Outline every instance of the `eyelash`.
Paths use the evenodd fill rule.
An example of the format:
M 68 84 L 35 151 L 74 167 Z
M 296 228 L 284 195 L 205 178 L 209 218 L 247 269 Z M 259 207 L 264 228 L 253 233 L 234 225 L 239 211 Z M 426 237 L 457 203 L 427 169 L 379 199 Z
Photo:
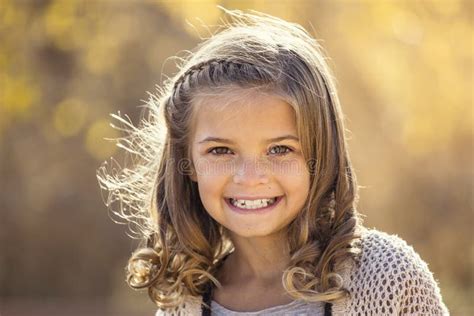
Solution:
M 276 148 L 283 148 L 287 151 L 286 152 L 274 154 L 274 155 L 278 156 L 282 156 L 290 153 L 293 152 L 293 149 L 287 146 L 283 145 L 279 145 L 271 147 L 271 149 Z M 224 154 L 220 154 L 213 152 L 214 150 L 224 148 L 224 149 L 228 149 L 228 147 L 225 147 L 221 146 L 219 147 L 214 147 L 208 150 L 208 153 L 210 153 L 214 155 L 219 156 L 226 155 Z

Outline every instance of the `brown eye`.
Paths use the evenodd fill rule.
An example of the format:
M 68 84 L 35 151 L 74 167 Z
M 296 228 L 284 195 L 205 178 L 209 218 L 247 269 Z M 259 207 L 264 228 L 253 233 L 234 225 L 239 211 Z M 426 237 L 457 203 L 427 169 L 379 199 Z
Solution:
M 226 147 L 215 147 L 211 149 L 208 152 L 215 155 L 223 155 L 227 153 L 228 148 Z
M 282 145 L 278 145 L 271 148 L 270 150 L 271 152 L 274 148 L 275 149 L 277 150 L 273 151 L 273 154 L 278 155 L 283 155 L 292 152 L 292 149 L 287 146 Z

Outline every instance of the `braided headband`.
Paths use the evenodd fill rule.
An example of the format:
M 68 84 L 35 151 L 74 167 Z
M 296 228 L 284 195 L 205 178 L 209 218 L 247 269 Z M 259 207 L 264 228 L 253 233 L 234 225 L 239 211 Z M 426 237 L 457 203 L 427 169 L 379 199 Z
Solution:
M 184 82 L 190 77 L 196 73 L 203 71 L 207 67 L 227 65 L 235 65 L 239 67 L 243 66 L 244 64 L 248 65 L 255 66 L 255 65 L 245 62 L 236 61 L 218 58 L 213 58 L 196 64 L 187 69 L 175 82 L 173 86 L 173 91 L 179 90 L 182 83 Z

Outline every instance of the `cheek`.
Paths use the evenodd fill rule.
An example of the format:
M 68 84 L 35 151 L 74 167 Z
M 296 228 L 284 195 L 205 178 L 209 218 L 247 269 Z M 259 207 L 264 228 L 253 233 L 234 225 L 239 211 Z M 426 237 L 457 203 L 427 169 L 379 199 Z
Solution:
M 297 179 L 293 179 L 294 181 L 290 183 L 289 184 L 289 194 L 292 199 L 293 203 L 299 205 L 297 206 L 302 206 L 304 203 L 309 193 L 309 182 L 304 180 L 304 179 L 299 178 Z
M 207 179 L 211 180 L 226 177 L 233 173 L 235 169 L 234 163 L 232 159 L 224 158 L 209 158 L 202 157 L 193 161 L 193 167 L 196 172 L 198 177 L 204 181 Z
M 308 186 L 309 184 L 310 176 L 309 172 L 304 163 L 305 162 L 298 159 L 292 159 L 290 160 L 286 160 L 273 165 L 273 171 L 279 178 L 284 180 L 288 184 L 290 184 L 297 187 L 292 188 L 296 190 L 301 189 L 301 186 Z
M 222 203 L 224 203 L 223 199 L 222 187 L 215 181 L 208 181 L 211 180 L 207 178 L 205 179 L 201 178 L 198 182 L 199 194 L 204 208 L 210 217 L 212 217 L 216 222 L 222 223 Z
M 217 177 L 207 174 L 198 174 L 198 179 L 197 184 L 198 182 L 199 193 L 202 201 L 205 206 L 209 206 L 214 205 L 220 201 L 218 201 L 222 196 L 222 192 L 223 187 L 222 180 Z
M 294 169 L 285 173 L 282 177 L 285 182 L 285 186 L 288 193 L 292 199 L 293 203 L 295 203 L 302 207 L 309 193 L 310 180 L 310 176 L 306 169 Z

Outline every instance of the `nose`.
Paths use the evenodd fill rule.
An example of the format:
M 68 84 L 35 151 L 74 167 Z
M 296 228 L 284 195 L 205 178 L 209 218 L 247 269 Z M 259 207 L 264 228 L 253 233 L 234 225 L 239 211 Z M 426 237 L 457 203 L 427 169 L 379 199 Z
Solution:
M 236 169 L 234 173 L 233 178 L 234 183 L 249 186 L 254 186 L 260 184 L 265 184 L 269 182 L 268 174 L 267 173 L 267 169 L 264 163 L 255 158 L 244 159 L 236 165 Z

